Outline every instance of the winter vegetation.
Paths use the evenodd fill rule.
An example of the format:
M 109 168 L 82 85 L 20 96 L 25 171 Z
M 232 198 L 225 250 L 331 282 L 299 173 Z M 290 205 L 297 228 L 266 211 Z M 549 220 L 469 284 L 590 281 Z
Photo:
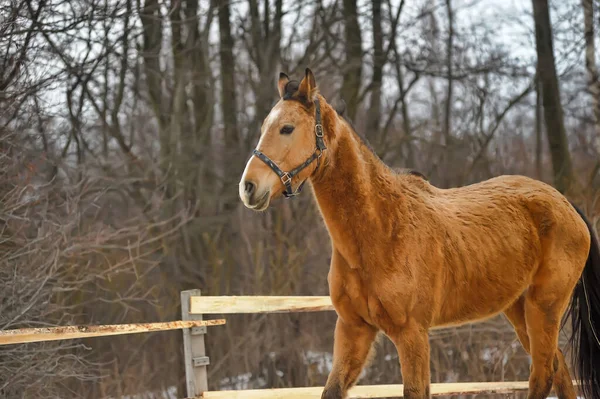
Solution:
M 241 205 L 237 186 L 244 166 L 257 142 L 263 118 L 278 99 L 276 84 L 280 70 L 298 79 L 308 65 L 316 75 L 320 91 L 340 108 L 390 167 L 418 169 L 437 187 L 456 187 L 503 174 L 523 174 L 551 183 L 584 209 L 597 228 L 600 217 L 600 84 L 597 65 L 598 1 L 565 2 L 558 0 L 89 0 L 5 0 L 0 7 L 0 329 L 76 325 L 170 321 L 180 319 L 179 291 L 198 288 L 206 295 L 328 295 L 329 238 L 308 187 L 295 200 L 277 200 L 266 213 L 254 213 Z M 0 393 L 2 397 L 142 398 L 185 397 L 181 331 L 84 340 L 46 342 L 0 347 Z M 210 330 L 206 338 L 210 390 L 323 386 L 330 368 L 335 312 L 227 315 L 227 325 Z M 529 378 L 529 360 L 509 323 L 501 316 L 482 323 L 431 332 L 431 382 L 515 381 Z M 360 380 L 364 384 L 401 383 L 396 348 L 385 338 L 380 338 L 373 361 Z

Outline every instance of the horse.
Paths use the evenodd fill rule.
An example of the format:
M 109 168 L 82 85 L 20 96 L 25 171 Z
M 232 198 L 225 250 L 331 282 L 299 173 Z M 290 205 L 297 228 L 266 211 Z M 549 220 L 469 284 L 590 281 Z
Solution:
M 432 329 L 477 322 L 503 313 L 512 325 L 523 347 L 531 356 L 528 399 L 546 398 L 553 388 L 560 399 L 576 399 L 576 391 L 563 353 L 558 346 L 559 332 L 570 314 L 574 334 L 569 342 L 585 399 L 599 399 L 600 393 L 600 364 L 600 344 L 596 332 L 600 322 L 600 250 L 593 228 L 582 212 L 550 185 L 524 176 L 504 175 L 466 186 L 444 189 L 436 187 L 418 173 L 397 173 L 382 162 L 344 117 L 340 116 L 319 92 L 313 72 L 308 67 L 300 83 L 281 72 L 277 84 L 280 98 L 263 121 L 258 145 L 245 166 L 239 185 L 239 195 L 246 208 L 263 212 L 275 198 L 297 196 L 308 180 L 331 240 L 332 255 L 327 279 L 331 298 L 337 317 L 334 334 L 333 365 L 322 393 L 322 399 L 342 399 L 356 382 L 369 357 L 376 335 L 383 333 L 395 344 L 399 357 L 405 398 L 430 398 L 430 349 L 428 332 Z

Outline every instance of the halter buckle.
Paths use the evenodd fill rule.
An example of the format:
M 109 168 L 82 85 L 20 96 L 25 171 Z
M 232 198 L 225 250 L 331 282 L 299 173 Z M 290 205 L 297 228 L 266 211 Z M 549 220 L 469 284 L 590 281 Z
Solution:
M 292 178 L 289 174 L 290 173 L 284 172 L 284 173 L 280 178 L 283 184 L 287 186 L 287 184 L 291 182 Z
M 323 126 L 319 123 L 315 125 L 315 131 L 316 135 L 318 138 L 322 138 L 324 137 Z
M 318 147 L 315 151 L 316 154 L 317 152 L 317 162 L 322 157 L 324 150 L 319 148 Z

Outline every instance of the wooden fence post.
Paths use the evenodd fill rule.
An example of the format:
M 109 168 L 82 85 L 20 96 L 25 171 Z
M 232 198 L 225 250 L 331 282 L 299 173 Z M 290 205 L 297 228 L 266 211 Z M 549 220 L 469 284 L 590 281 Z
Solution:
M 208 391 L 207 374 L 207 366 L 209 363 L 209 359 L 206 355 L 204 337 L 207 331 L 206 327 L 194 327 L 190 329 L 183 329 L 184 350 L 187 397 L 191 398 L 200 396 L 203 392 Z M 190 314 L 190 298 L 193 296 L 201 296 L 201 291 L 197 289 L 184 291 L 180 293 L 181 298 L 182 320 L 202 320 L 202 314 Z

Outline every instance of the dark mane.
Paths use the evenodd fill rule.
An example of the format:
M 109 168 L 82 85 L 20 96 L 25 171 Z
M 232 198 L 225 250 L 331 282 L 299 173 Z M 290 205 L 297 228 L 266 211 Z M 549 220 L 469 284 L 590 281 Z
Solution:
M 294 94 L 298 91 L 299 85 L 300 83 L 296 80 L 291 80 L 286 83 L 285 88 L 285 90 L 284 88 L 285 93 L 283 97 L 284 100 L 296 99 L 298 99 L 294 97 Z
M 428 181 L 428 179 L 425 175 L 418 171 L 408 168 L 398 168 L 393 170 L 398 174 L 406 174 L 418 177 L 424 180 Z

